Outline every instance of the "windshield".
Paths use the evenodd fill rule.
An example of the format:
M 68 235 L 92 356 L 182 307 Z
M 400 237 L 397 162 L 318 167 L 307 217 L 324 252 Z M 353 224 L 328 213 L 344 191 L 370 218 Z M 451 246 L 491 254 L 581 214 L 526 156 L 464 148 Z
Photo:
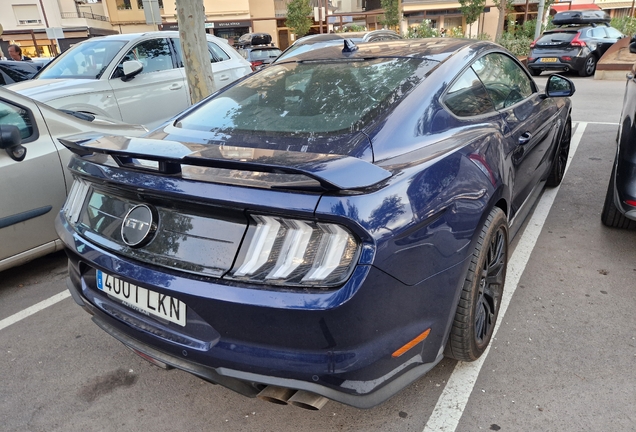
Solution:
M 113 59 L 127 43 L 126 41 L 116 40 L 93 39 L 75 46 L 70 49 L 54 61 L 43 71 L 39 75 L 37 79 L 77 78 L 96 79 L 100 77 L 103 72 Z
M 237 131 L 270 133 L 278 135 L 304 135 L 355 132 L 388 110 L 421 81 L 437 62 L 425 59 L 401 58 L 381 58 L 365 60 L 315 61 L 274 65 L 228 89 L 179 120 L 175 126 L 186 129 L 230 133 Z

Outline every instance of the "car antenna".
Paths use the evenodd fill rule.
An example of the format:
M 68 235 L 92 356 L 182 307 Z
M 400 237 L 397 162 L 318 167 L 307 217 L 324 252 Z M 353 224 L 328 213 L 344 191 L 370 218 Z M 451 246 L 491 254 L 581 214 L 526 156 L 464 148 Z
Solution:
M 344 53 L 350 53 L 354 52 L 358 50 L 358 47 L 352 40 L 348 39 L 344 39 L 344 47 L 342 51 Z

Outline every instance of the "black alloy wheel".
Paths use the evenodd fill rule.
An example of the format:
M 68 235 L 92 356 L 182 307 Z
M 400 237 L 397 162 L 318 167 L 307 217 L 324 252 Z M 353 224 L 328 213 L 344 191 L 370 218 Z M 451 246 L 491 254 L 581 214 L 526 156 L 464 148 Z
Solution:
M 571 119 L 568 115 L 563 129 L 549 175 L 546 182 L 546 186 L 551 187 L 555 187 L 559 185 L 563 179 L 568 159 L 571 141 L 572 126 L 571 125 Z
M 583 77 L 587 77 L 592 75 L 595 73 L 597 61 L 594 55 L 590 54 L 586 59 L 583 68 L 579 71 L 579 75 Z
M 459 304 L 457 308 L 445 352 L 446 356 L 463 361 L 474 361 L 482 355 L 491 340 L 499 311 L 503 294 L 508 258 L 508 227 L 506 215 L 500 208 L 493 208 L 490 213 L 481 231 L 473 253 L 462 291 Z
M 630 219 L 624 216 L 616 206 L 614 199 L 614 188 L 615 180 L 616 162 L 615 160 L 613 167 L 608 186 L 601 216 L 601 220 L 603 224 L 609 227 L 623 229 L 636 229 L 636 221 Z

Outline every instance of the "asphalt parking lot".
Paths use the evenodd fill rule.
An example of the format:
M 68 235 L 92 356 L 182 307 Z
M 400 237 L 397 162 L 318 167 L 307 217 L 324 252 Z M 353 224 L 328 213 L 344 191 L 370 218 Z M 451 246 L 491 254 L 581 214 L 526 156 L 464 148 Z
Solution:
M 0 431 L 200 431 L 474 431 L 485 430 L 520 431 L 632 431 L 636 417 L 636 232 L 607 229 L 599 220 L 615 150 L 615 140 L 624 88 L 624 81 L 600 81 L 568 75 L 578 87 L 573 99 L 576 149 L 561 187 L 546 191 L 523 231 L 515 238 L 506 288 L 510 300 L 487 356 L 470 365 L 445 360 L 425 376 L 382 405 L 363 411 L 332 402 L 316 412 L 249 399 L 180 371 L 163 371 L 141 359 L 96 327 L 85 312 L 67 297 L 23 318 L 33 306 L 65 291 L 66 262 L 63 254 L 55 254 L 0 274 Z M 543 75 L 536 81 L 545 84 Z

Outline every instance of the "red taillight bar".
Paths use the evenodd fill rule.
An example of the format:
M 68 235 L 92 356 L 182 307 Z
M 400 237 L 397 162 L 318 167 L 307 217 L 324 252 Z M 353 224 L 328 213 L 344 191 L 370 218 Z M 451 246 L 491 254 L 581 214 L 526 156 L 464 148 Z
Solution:
M 580 33 L 577 33 L 573 40 L 570 43 L 570 45 L 575 46 L 581 47 L 585 47 L 586 45 L 587 44 L 583 41 L 579 39 Z

